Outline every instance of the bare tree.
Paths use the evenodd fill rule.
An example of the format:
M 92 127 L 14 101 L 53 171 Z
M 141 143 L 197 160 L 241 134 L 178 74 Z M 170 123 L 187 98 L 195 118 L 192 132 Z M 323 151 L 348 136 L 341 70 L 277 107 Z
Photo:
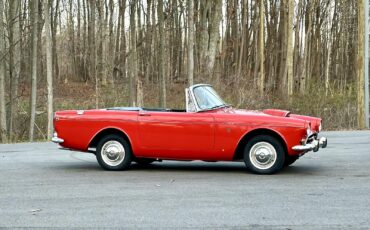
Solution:
M 43 0 L 44 6 L 45 29 L 46 37 L 46 50 L 47 82 L 47 115 L 48 119 L 47 128 L 47 135 L 48 139 L 51 139 L 52 135 L 53 127 L 53 80 L 52 59 L 52 37 L 51 32 L 50 13 L 50 9 L 49 0 Z
M 194 36 L 194 0 L 188 0 L 188 83 L 190 86 L 194 84 Z
M 106 51 L 105 52 L 105 60 L 107 63 L 108 67 L 108 71 L 106 75 L 110 76 L 112 77 L 111 81 L 113 84 L 114 86 L 113 80 L 114 82 L 113 76 L 114 62 L 116 61 L 115 54 L 115 50 L 114 31 L 114 22 L 115 14 L 114 16 L 115 5 L 113 0 L 109 0 L 109 19 L 108 26 L 109 26 L 108 30 L 107 35 L 109 39 L 108 42 L 108 46 Z M 115 56 L 110 56 L 108 55 L 112 54 Z
M 98 22 L 98 27 L 97 38 L 98 44 L 97 60 L 98 60 L 97 64 L 98 70 L 99 80 L 101 80 L 101 84 L 102 86 L 106 86 L 107 82 L 107 78 L 105 70 L 105 65 L 104 52 L 105 52 L 104 48 L 105 30 L 104 9 L 104 2 L 101 0 L 97 2 Z
M 286 60 L 287 78 L 287 94 L 290 100 L 293 93 L 293 83 L 294 85 L 293 79 L 294 81 L 293 75 L 293 71 L 294 67 L 293 63 L 294 53 L 294 41 L 293 37 L 294 33 L 293 25 L 294 5 L 295 0 L 289 0 L 288 3 L 288 10 L 287 31 L 287 56 Z
M 158 9 L 157 7 L 158 15 L 159 36 L 159 52 L 158 56 L 159 66 L 158 64 L 159 72 L 160 88 L 160 92 L 159 103 L 162 108 L 166 108 L 166 79 L 164 63 L 164 26 L 163 5 L 163 0 L 158 0 Z
M 129 87 L 129 97 L 130 105 L 135 106 L 136 106 L 136 88 L 137 88 L 135 84 L 137 83 L 137 60 L 136 39 L 136 12 L 137 0 L 131 0 L 130 5 L 130 29 L 131 27 L 130 36 L 130 66 Z
M 74 10 L 73 5 L 74 0 L 69 0 L 68 19 L 69 45 L 70 55 L 70 59 L 72 72 L 72 76 L 75 76 L 77 73 L 76 52 L 75 45 L 75 28 L 73 10 Z M 69 81 L 68 80 L 67 76 L 66 74 L 65 82 Z
M 308 70 L 309 66 L 310 54 L 310 40 L 312 36 L 312 20 L 313 16 L 312 15 L 314 7 L 316 4 L 316 0 L 311 1 L 313 2 L 307 2 L 308 8 L 307 6 L 306 13 L 306 28 L 305 32 L 304 49 L 304 54 L 302 66 L 302 72 L 301 76 L 299 80 L 300 84 L 299 89 L 300 89 L 300 93 L 305 93 L 306 89 L 306 84 L 307 78 L 309 78 L 310 71 Z
M 31 58 L 32 65 L 31 88 L 30 109 L 30 120 L 29 137 L 29 141 L 32 142 L 34 141 L 34 131 L 36 114 L 37 92 L 37 77 L 38 55 L 38 27 L 39 1 L 37 0 L 33 0 L 32 3 L 31 20 L 32 18 L 32 60 Z
M 119 67 L 121 74 L 122 78 L 126 78 L 126 74 L 127 70 L 126 63 L 127 62 L 126 57 L 126 38 L 125 29 L 126 31 L 125 24 L 125 17 L 126 1 L 124 0 L 120 0 L 119 3 L 119 13 L 120 23 L 120 28 L 119 30 L 117 29 L 117 43 L 119 46 L 117 44 L 117 49 L 119 48 L 119 57 L 116 58 L 119 60 L 119 64 L 117 66 Z M 118 42 L 119 41 L 118 37 L 120 36 L 120 42 Z
M 53 61 L 52 59 L 53 67 L 53 76 L 56 78 L 54 79 L 59 79 L 59 66 L 57 49 L 57 32 L 58 22 L 58 18 L 60 14 L 59 10 L 60 0 L 55 0 L 55 8 L 51 7 L 51 20 L 52 40 L 52 45 Z M 51 1 L 54 2 L 54 0 Z
M 357 83 L 358 81 L 357 88 L 357 95 L 358 121 L 358 125 L 361 129 L 365 128 L 365 113 L 364 109 L 365 105 L 364 94 L 364 87 L 365 85 L 364 78 L 365 74 L 364 71 L 365 51 L 364 53 L 365 47 L 365 41 L 364 37 L 365 33 L 364 27 L 365 28 L 364 24 L 365 18 L 365 6 L 366 8 L 365 0 L 359 0 L 358 3 L 358 47 L 357 51 L 358 53 L 357 62 L 358 78 Z
M 95 24 L 96 12 L 96 0 L 88 0 L 89 13 L 88 28 L 88 42 L 89 46 L 88 50 L 89 68 L 89 73 L 92 79 L 95 79 L 95 107 L 99 109 L 99 78 L 96 72 L 96 59 L 97 55 L 95 39 Z
M 21 4 L 20 0 L 14 0 L 9 3 L 9 20 L 8 24 L 9 28 L 9 41 L 10 47 L 9 59 L 10 75 L 11 79 L 10 86 L 10 101 L 9 108 L 10 112 L 9 121 L 9 131 L 10 141 L 13 141 L 15 137 L 16 121 L 16 117 L 18 113 L 18 84 L 20 72 L 21 58 L 21 49 L 20 44 L 21 44 L 20 21 L 20 10 Z
M 259 49 L 258 47 L 259 53 L 259 62 L 260 72 L 259 83 L 258 87 L 261 95 L 262 97 L 264 93 L 265 81 L 265 75 L 264 64 L 265 60 L 264 51 L 265 53 L 264 46 L 264 36 L 265 32 L 264 19 L 264 10 L 265 12 L 264 5 L 264 1 L 262 0 L 260 0 L 259 9 L 260 10 L 259 15 L 260 20 L 259 23 L 260 27 L 259 28 Z
M 3 143 L 7 143 L 7 132 L 6 117 L 5 96 L 5 84 L 4 80 L 5 74 L 5 33 L 3 21 L 4 19 L 4 4 L 3 0 L 0 0 L 0 136 Z
M 200 20 L 198 29 L 199 39 L 198 41 L 199 45 L 199 65 L 201 69 L 201 74 L 203 74 L 209 79 L 211 78 L 214 67 L 216 55 L 218 48 L 218 43 L 220 36 L 219 31 L 222 13 L 222 0 L 205 0 L 200 2 Z

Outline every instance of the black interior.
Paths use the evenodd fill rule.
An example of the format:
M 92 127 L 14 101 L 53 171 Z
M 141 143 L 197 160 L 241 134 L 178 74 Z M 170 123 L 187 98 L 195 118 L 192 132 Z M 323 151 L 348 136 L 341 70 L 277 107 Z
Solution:
M 108 108 L 105 110 L 109 110 L 124 111 L 139 111 L 143 109 L 139 107 L 111 107 L 113 108 Z
M 144 111 L 161 112 L 186 112 L 186 110 L 175 109 L 159 108 L 150 108 L 132 107 L 115 107 L 111 108 L 107 108 L 107 110 L 125 111 Z
M 186 110 L 175 109 L 161 108 L 142 108 L 143 111 L 147 111 L 160 112 L 186 112 Z

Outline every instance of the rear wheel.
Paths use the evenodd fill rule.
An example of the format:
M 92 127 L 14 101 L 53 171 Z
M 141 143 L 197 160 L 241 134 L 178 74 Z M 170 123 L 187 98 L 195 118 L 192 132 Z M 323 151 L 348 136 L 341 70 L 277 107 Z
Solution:
M 268 135 L 259 135 L 252 138 L 246 145 L 244 151 L 244 161 L 249 170 L 255 173 L 260 174 L 272 174 L 277 172 L 282 169 L 285 159 L 285 152 L 283 147 L 281 143 L 273 137 Z
M 132 155 L 130 146 L 126 140 L 122 136 L 114 134 L 112 134 L 104 137 L 100 140 L 97 146 L 96 153 L 97 160 L 100 166 L 105 169 L 114 171 L 127 169 L 130 165 L 132 160 Z

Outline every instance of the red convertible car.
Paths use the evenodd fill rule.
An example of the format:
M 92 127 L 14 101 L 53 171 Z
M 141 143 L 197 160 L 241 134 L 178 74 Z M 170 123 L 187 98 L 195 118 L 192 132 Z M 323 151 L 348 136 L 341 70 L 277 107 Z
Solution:
M 317 136 L 322 129 L 321 119 L 313 117 L 292 114 L 288 111 L 270 109 L 261 111 L 252 111 L 236 109 L 225 103 L 210 85 L 204 84 L 197 84 L 186 89 L 186 109 L 182 110 L 170 109 L 152 109 L 133 107 L 122 107 L 92 110 L 79 110 L 57 111 L 54 116 L 54 126 L 55 132 L 52 141 L 59 144 L 65 149 L 75 150 L 95 153 L 97 160 L 101 167 L 107 170 L 123 170 L 129 168 L 132 161 L 142 164 L 149 164 L 155 161 L 170 160 L 179 160 L 183 161 L 200 160 L 212 162 L 219 161 L 244 161 L 246 165 L 252 172 L 260 174 L 272 174 L 291 164 L 304 154 L 310 151 L 316 151 L 327 146 L 327 138 Z

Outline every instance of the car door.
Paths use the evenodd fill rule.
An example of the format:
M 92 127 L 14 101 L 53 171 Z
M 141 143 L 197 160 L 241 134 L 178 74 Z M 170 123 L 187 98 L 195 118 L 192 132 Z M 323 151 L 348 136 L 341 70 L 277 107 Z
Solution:
M 141 151 L 143 156 L 148 157 L 176 159 L 208 159 L 209 155 L 212 151 L 214 146 L 214 119 L 211 114 L 203 113 L 169 112 L 140 111 L 138 115 L 139 132 L 138 132 Z

